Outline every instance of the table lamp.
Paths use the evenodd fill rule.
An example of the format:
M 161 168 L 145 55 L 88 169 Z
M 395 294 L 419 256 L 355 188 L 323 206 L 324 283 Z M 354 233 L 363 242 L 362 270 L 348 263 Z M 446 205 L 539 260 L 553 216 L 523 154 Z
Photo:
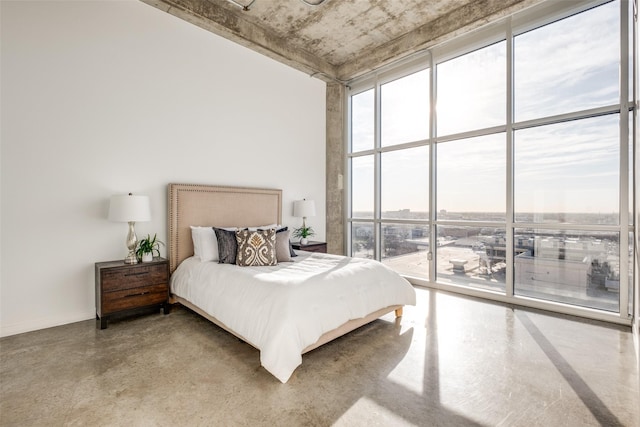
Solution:
M 129 251 L 127 257 L 123 260 L 127 264 L 137 264 L 137 258 L 135 252 L 137 244 L 137 238 L 134 227 L 136 221 L 150 221 L 150 206 L 148 196 L 135 196 L 130 193 L 127 195 L 113 195 L 110 200 L 109 215 L 109 220 L 119 222 L 128 222 L 129 228 L 126 240 L 126 245 Z
M 303 222 L 302 229 L 306 229 L 306 217 L 316 216 L 315 207 L 315 203 L 313 200 L 309 200 L 303 199 L 304 200 L 294 201 L 294 211 L 293 215 L 297 217 L 303 217 Z M 307 244 L 308 240 L 305 235 L 300 241 L 303 244 Z

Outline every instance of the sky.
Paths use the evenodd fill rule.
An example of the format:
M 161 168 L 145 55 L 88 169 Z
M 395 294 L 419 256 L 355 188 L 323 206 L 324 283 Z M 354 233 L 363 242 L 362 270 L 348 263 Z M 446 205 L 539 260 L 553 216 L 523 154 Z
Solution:
M 619 2 L 615 1 L 517 36 L 514 40 L 514 65 L 515 123 L 576 111 L 619 103 Z M 619 208 L 619 119 L 618 114 L 520 130 L 514 133 L 514 188 L 516 212 L 590 212 L 616 213 Z M 447 135 L 506 124 L 506 42 L 503 41 L 436 65 L 437 135 Z M 497 134 L 439 143 L 436 147 L 438 161 L 437 180 L 437 209 L 470 212 L 504 212 L 506 204 L 506 134 Z M 427 69 L 381 86 L 381 146 L 387 147 L 402 143 L 429 139 L 429 70 Z M 382 210 L 407 209 L 425 211 L 428 206 L 428 147 L 386 153 L 382 154 Z M 374 148 L 374 93 L 373 89 L 352 97 L 353 132 L 353 152 Z M 373 155 L 353 160 L 353 211 L 373 211 Z

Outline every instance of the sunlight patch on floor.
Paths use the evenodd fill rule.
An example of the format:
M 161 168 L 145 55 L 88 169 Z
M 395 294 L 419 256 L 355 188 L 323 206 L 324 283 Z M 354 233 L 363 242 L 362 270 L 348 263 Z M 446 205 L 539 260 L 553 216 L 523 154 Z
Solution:
M 407 421 L 401 416 L 378 404 L 372 400 L 366 397 L 362 397 L 357 401 L 335 422 L 334 426 L 352 426 L 356 425 L 377 426 L 409 426 L 414 425 Z
M 419 396 L 423 395 L 424 391 L 424 371 L 425 365 L 424 350 L 425 342 L 415 338 L 412 343 L 412 348 L 420 348 L 420 351 L 412 351 L 408 352 L 400 363 L 391 371 L 387 377 L 388 381 L 397 385 Z

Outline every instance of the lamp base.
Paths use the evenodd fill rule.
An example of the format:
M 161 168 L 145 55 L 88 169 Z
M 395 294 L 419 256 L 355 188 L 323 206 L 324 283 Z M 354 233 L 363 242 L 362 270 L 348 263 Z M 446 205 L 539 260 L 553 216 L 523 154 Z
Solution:
M 135 252 L 131 251 L 124 260 L 124 263 L 127 264 L 137 264 L 138 262 Z
M 128 256 L 124 259 L 125 264 L 137 264 L 138 262 L 137 257 L 135 253 L 135 250 L 137 246 L 137 237 L 134 228 L 135 222 L 132 221 L 128 222 L 129 228 L 126 243 L 126 245 L 129 251 Z

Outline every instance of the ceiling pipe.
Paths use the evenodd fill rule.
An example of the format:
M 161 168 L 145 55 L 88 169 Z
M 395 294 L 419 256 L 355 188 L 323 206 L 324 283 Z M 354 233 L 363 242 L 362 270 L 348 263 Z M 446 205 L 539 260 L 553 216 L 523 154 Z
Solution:
M 256 0 L 252 0 L 247 4 L 246 5 L 239 2 L 235 0 L 226 0 L 233 4 L 239 7 L 244 11 L 246 12 L 250 10 L 250 7 L 254 4 Z M 326 0 L 299 0 L 303 3 L 309 6 L 318 6 L 322 4 Z
M 235 0 L 227 0 L 231 3 L 239 7 L 244 11 L 249 11 L 249 9 L 253 4 L 256 0 L 251 0 L 251 2 L 246 5 L 242 4 Z

